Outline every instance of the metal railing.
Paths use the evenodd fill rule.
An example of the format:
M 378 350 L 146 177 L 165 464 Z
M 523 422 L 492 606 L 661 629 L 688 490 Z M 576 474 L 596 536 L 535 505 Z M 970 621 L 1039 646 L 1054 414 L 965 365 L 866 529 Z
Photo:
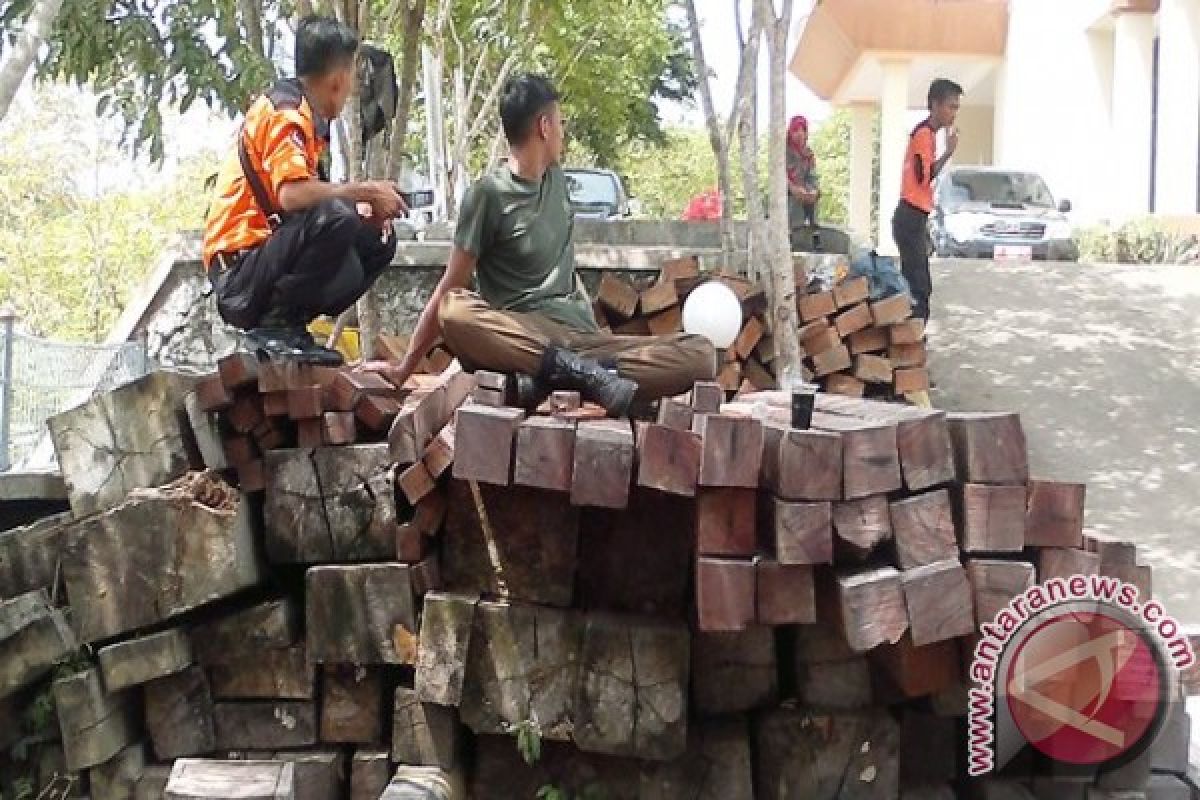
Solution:
M 52 341 L 16 332 L 14 317 L 0 314 L 0 473 L 21 465 L 43 468 L 53 465 L 54 455 L 48 441 L 45 422 L 51 417 L 85 402 L 97 392 L 106 391 L 145 375 L 149 366 L 144 340 L 111 345 L 94 345 Z

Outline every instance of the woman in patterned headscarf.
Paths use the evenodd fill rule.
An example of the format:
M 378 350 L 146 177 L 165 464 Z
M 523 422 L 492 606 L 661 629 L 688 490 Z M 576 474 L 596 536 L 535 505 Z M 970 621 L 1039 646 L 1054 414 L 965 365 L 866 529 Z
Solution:
M 819 181 L 815 165 L 815 155 L 808 146 L 808 123 L 805 117 L 797 115 L 792 118 L 789 124 L 787 142 L 787 170 L 789 190 L 789 216 L 790 226 L 794 228 L 804 224 L 816 226 L 816 206 L 819 196 Z

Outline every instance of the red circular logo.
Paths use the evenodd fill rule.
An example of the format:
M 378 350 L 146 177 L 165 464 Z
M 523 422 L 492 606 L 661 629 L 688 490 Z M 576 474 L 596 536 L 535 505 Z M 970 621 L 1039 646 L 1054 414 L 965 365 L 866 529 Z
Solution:
M 1010 715 L 1023 737 L 1042 753 L 1058 761 L 1078 765 L 1100 765 L 1144 748 L 1148 738 L 1155 736 L 1164 706 L 1167 679 L 1151 645 L 1142 633 L 1103 613 L 1069 612 L 1043 622 L 1022 641 L 1011 660 L 1005 682 Z

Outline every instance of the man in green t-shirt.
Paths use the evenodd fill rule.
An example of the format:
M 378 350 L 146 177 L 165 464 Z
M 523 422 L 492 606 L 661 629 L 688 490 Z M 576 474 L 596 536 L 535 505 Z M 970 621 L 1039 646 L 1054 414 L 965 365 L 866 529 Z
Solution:
M 688 391 L 696 380 L 711 380 L 716 370 L 716 353 L 708 339 L 698 335 L 620 336 L 599 331 L 591 309 L 591 302 L 574 268 L 573 219 L 564 174 L 559 164 L 563 149 L 563 121 L 555 89 L 543 76 L 525 75 L 508 80 L 500 100 L 501 121 L 510 147 L 509 161 L 473 183 L 462 203 L 449 263 L 416 327 L 397 378 L 407 378 L 440 334 L 466 369 L 518 374 L 520 404 L 532 407 L 555 389 L 572 389 L 616 415 L 627 414 L 633 400 L 647 401 Z M 466 289 L 474 276 L 479 293 Z

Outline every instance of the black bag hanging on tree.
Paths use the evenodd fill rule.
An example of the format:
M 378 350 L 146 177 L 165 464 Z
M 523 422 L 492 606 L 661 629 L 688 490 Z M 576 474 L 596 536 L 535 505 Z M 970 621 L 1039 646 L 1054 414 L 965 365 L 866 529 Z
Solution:
M 359 103 L 362 125 L 362 144 L 364 148 L 372 138 L 385 130 L 396 114 L 399 92 L 393 58 L 388 52 L 365 43 L 360 49 L 359 74 L 360 96 Z

